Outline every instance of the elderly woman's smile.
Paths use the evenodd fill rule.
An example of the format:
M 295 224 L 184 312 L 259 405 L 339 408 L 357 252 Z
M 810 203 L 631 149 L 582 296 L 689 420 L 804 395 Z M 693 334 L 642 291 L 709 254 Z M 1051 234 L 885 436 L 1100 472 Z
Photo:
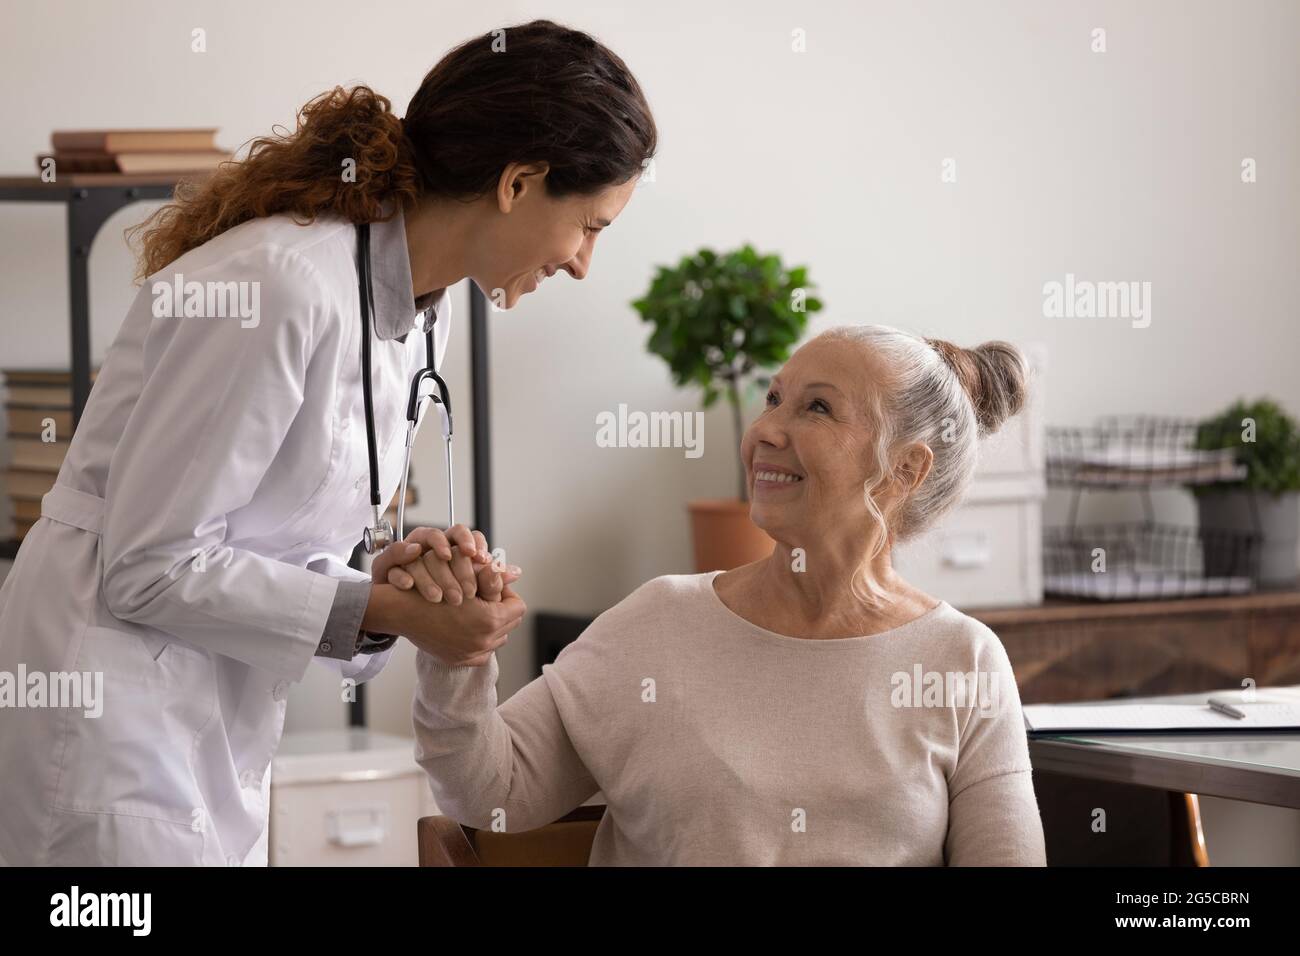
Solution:
M 754 471 L 754 479 L 753 484 L 756 492 L 761 491 L 765 492 L 775 489 L 793 485 L 803 480 L 803 476 L 786 468 L 766 463 L 756 462 L 753 467 Z

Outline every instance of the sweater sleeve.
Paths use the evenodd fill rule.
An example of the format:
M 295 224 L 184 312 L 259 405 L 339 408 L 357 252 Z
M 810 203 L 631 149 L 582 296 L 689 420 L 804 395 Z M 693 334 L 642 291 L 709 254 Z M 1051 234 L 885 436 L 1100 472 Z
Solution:
M 439 811 L 463 825 L 482 829 L 495 825 L 511 833 L 549 824 L 585 802 L 599 789 L 572 744 L 545 679 L 540 676 L 497 707 L 498 662 L 495 653 L 483 667 L 450 667 L 422 650 L 417 655 L 417 689 L 413 711 L 417 762 L 426 770 Z
M 1034 789 L 1021 704 L 1011 664 L 998 638 L 984 627 L 975 658 L 975 674 L 987 674 L 989 691 L 983 700 L 974 700 L 957 712 L 966 720 L 961 730 L 957 764 L 949 779 L 949 819 L 944 858 L 950 866 L 1045 866 L 1044 837 Z

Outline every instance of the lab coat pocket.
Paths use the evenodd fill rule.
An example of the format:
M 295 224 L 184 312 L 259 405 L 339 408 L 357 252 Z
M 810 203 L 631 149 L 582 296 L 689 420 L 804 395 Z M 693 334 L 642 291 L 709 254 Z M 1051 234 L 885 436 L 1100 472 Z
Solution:
M 49 866 L 196 866 L 213 861 L 205 851 L 205 836 L 199 827 L 180 827 L 168 822 L 125 814 L 70 811 L 55 809 L 48 848 L 42 863 Z
M 61 810 L 119 813 L 187 827 L 201 825 L 206 813 L 197 783 L 194 762 L 198 738 L 215 710 L 215 677 L 211 659 L 202 651 L 149 639 L 124 627 L 87 626 L 73 668 L 99 690 L 98 715 L 75 709 L 65 714 L 65 741 L 54 804 Z
M 336 428 L 330 449 L 327 471 L 309 499 L 276 531 L 276 539 L 289 544 L 288 552 L 299 552 L 306 548 L 328 544 L 338 535 L 338 527 L 345 526 L 354 530 L 359 540 L 365 519 L 364 503 L 368 501 L 363 483 L 368 461 L 362 428 L 360 444 L 356 441 L 351 429 Z

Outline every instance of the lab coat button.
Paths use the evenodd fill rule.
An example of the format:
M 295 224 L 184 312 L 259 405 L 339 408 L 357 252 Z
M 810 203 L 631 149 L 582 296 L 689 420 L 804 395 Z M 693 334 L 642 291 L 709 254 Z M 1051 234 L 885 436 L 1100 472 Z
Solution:
M 283 701 L 287 695 L 288 682 L 281 680 L 275 684 L 273 691 L 273 696 L 276 701 Z
M 237 856 L 233 855 L 229 855 L 227 858 L 227 865 L 233 867 L 239 866 L 240 862 Z
M 243 788 L 248 789 L 253 789 L 260 786 L 260 782 L 256 774 L 250 770 L 245 770 L 240 775 L 240 783 Z

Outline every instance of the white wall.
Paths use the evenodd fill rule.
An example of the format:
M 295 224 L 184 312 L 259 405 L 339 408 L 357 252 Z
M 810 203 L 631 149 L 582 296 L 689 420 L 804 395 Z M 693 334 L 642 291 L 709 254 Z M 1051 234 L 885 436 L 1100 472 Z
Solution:
M 9 93 L 0 109 L 0 171 L 29 172 L 54 127 L 216 125 L 230 147 L 292 119 L 295 107 L 330 85 L 368 82 L 403 108 L 424 73 L 447 48 L 476 32 L 542 15 L 592 31 L 622 55 L 644 85 L 662 131 L 656 182 L 642 186 L 617 224 L 603 234 L 587 281 L 557 278 L 511 313 L 491 313 L 496 540 L 527 573 L 519 588 L 532 608 L 580 612 L 606 608 L 653 575 L 691 570 L 685 501 L 732 493 L 736 437 L 722 408 L 708 414 L 704 457 L 688 461 L 679 450 L 597 449 L 594 416 L 621 403 L 643 410 L 697 409 L 697 393 L 673 389 L 663 363 L 643 351 L 647 330 L 627 303 L 643 292 L 655 267 L 703 244 L 726 247 L 748 240 L 808 266 L 828 306 L 811 327 L 882 320 L 970 344 L 992 337 L 1045 342 L 1052 352 L 1045 415 L 1049 424 L 1085 423 L 1098 414 L 1138 411 L 1198 416 L 1243 395 L 1269 394 L 1300 412 L 1298 293 L 1300 114 L 1300 6 L 1290 2 L 745 3 L 376 2 L 359 9 L 352 2 L 3 2 L 9 31 L 0 77 Z M 56 209 L 6 206 L 0 219 L 0 366 L 64 362 L 67 345 L 63 222 Z M 1086 279 L 1152 282 L 1152 325 L 1137 330 L 1124 320 L 1045 320 L 1040 288 L 1069 272 Z M 133 292 L 119 230 L 148 211 L 142 206 L 112 222 L 96 247 L 92 278 L 96 350 L 105 347 Z M 379 729 L 409 733 L 409 652 L 375 684 L 373 718 Z M 341 719 L 332 681 L 317 681 L 294 697 L 291 727 Z M 440 452 L 427 432 L 415 468 L 431 521 L 441 519 Z M 503 698 L 531 676 L 531 627 L 501 656 Z M 463 409 L 467 409 L 466 311 L 462 308 L 448 368 Z M 469 514 L 469 440 L 460 445 L 461 510 Z M 1240 183 L 1242 157 L 1258 160 L 1259 182 Z M 208 53 L 190 53 L 190 29 L 207 29 Z M 1107 29 L 1108 53 L 1089 52 L 1092 28 Z M 958 182 L 939 181 L 943 158 L 956 158 Z M 792 29 L 807 30 L 807 53 L 790 52 Z

